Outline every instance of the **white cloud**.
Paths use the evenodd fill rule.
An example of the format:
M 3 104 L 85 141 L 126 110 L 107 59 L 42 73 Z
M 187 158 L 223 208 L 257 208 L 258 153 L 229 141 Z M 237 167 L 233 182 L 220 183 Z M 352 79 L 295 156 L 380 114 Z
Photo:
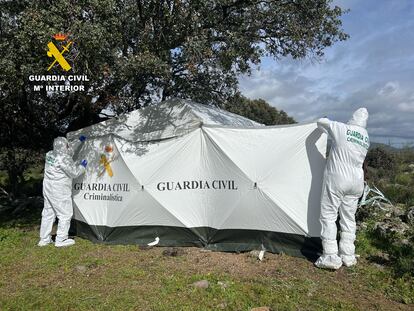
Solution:
M 403 102 L 399 104 L 398 105 L 398 109 L 403 112 L 409 112 L 414 113 L 414 100 L 413 102 L 407 103 L 408 102 Z M 412 120 L 411 126 L 413 126 L 414 128 L 414 120 Z
M 389 81 L 391 82 L 387 82 L 378 92 L 378 95 L 385 96 L 395 95 L 398 91 L 400 87 L 398 81 Z
M 414 92 L 413 88 L 414 66 L 414 21 L 411 17 L 414 13 L 414 4 L 411 0 L 399 1 L 371 1 L 347 1 L 339 4 L 349 5 L 351 10 L 343 19 L 345 31 L 352 35 L 348 41 L 339 43 L 326 50 L 326 56 L 319 64 L 308 60 L 297 61 L 287 58 L 277 62 L 264 58 L 261 70 L 253 72 L 250 77 L 243 76 L 239 78 L 241 92 L 249 98 L 263 98 L 276 107 L 284 110 L 300 122 L 311 121 L 325 115 L 340 121 L 347 121 L 355 109 L 364 105 L 370 111 L 369 132 L 378 140 L 385 141 L 390 137 L 398 137 L 414 143 Z

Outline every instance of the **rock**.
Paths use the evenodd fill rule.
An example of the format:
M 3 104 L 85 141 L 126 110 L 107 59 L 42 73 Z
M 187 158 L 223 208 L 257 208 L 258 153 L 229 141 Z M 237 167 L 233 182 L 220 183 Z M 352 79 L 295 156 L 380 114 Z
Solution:
M 270 307 L 266 306 L 260 306 L 262 307 L 256 307 L 249 310 L 251 311 L 271 311 Z
M 375 222 L 374 228 L 375 232 L 382 237 L 386 237 L 388 228 L 388 225 L 386 223 L 382 222 L 377 222 L 376 224 Z
M 256 259 L 262 261 L 263 259 L 264 254 L 265 253 L 261 254 L 261 251 L 257 250 L 253 250 L 248 253 L 248 256 Z
M 404 206 L 397 205 L 397 206 L 392 207 L 392 216 L 395 217 L 400 217 L 404 215 L 405 214 L 404 207 Z
M 165 256 L 173 256 L 171 257 L 181 256 L 185 254 L 184 250 L 181 248 L 174 247 L 172 248 L 168 248 L 164 250 L 162 254 Z
M 225 281 L 218 281 L 217 284 L 223 289 L 227 288 L 229 285 L 229 283 Z
M 400 235 L 403 235 L 409 228 L 409 227 L 406 223 L 402 222 L 400 218 L 397 218 L 393 219 L 385 219 L 385 220 L 381 222 L 377 222 L 374 227 L 375 231 L 382 237 L 385 238 L 394 233 L 396 233 Z
M 399 248 L 404 247 L 411 246 L 411 241 L 410 243 L 409 239 L 403 238 L 399 239 L 397 239 L 391 242 L 393 246 Z M 413 244 L 412 246 L 414 246 Z
M 399 226 L 399 227 L 394 229 L 395 231 L 395 232 L 403 234 L 404 233 L 408 230 L 410 229 L 409 225 L 405 224 L 407 223 L 401 222 Z
M 405 218 L 406 222 L 411 225 L 414 226 L 414 206 L 412 206 L 408 208 L 406 213 Z
M 381 208 L 389 210 L 392 210 L 393 209 L 393 205 L 388 203 L 383 202 L 379 203 L 381 204 Z
M 379 255 L 379 257 L 383 258 L 383 259 L 385 262 L 389 262 L 390 258 L 389 254 L 385 252 L 381 252 Z
M 74 268 L 77 272 L 81 273 L 85 273 L 87 271 L 87 267 L 83 265 L 78 265 Z
M 201 288 L 205 289 L 209 287 L 209 282 L 206 280 L 202 280 L 192 283 L 192 287 L 193 286 L 197 288 Z
M 256 250 L 253 250 L 248 253 L 249 257 L 257 258 L 259 254 L 260 251 Z
M 373 265 L 380 270 L 384 270 L 385 268 L 385 266 L 377 263 L 374 263 Z
M 93 269 L 98 267 L 98 264 L 95 262 L 91 262 L 93 263 L 89 263 L 87 266 L 88 269 Z
M 217 308 L 220 309 L 226 309 L 227 305 L 226 303 L 221 303 L 217 305 Z
M 385 266 L 390 264 L 390 257 L 388 253 L 382 252 L 375 255 L 371 255 L 366 258 L 369 260 L 369 261 L 374 263 L 374 265 L 376 265 Z

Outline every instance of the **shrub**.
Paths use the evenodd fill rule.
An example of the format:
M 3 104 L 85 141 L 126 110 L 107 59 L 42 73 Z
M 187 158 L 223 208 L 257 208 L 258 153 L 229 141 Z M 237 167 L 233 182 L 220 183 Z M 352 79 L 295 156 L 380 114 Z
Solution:
M 412 183 L 412 179 L 411 174 L 403 173 L 399 173 L 401 174 L 397 174 L 395 178 L 395 183 L 401 185 L 408 186 Z
M 366 159 L 368 166 L 379 169 L 390 170 L 394 170 L 395 168 L 395 156 L 389 151 L 381 147 L 377 147 L 370 150 L 369 151 L 367 155 Z

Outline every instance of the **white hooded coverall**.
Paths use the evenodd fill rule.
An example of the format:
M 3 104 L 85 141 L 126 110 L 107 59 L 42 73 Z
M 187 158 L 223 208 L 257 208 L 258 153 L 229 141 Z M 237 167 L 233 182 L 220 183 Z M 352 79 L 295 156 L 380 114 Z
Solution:
M 362 195 L 364 187 L 364 178 L 363 165 L 369 146 L 369 138 L 366 127 L 369 112 L 364 108 L 359 108 L 353 115 L 348 124 L 332 121 L 326 118 L 319 119 L 317 123 L 319 128 L 329 135 L 332 140 L 332 145 L 325 169 L 323 186 L 322 190 L 320 222 L 322 227 L 321 234 L 323 249 L 323 255 L 316 261 L 315 265 L 322 268 L 337 269 L 343 265 L 350 266 L 356 264 L 354 240 L 356 236 L 356 227 L 355 216 L 358 200 Z M 339 244 L 339 258 L 338 253 L 336 220 L 339 212 L 341 236 Z
M 59 137 L 54 140 L 53 149 L 46 154 L 43 185 L 44 209 L 43 207 L 40 234 L 40 243 L 47 244 L 51 242 L 51 232 L 56 215 L 59 221 L 58 224 L 56 242 L 64 242 L 68 237 L 68 233 L 73 212 L 72 201 L 72 179 L 77 177 L 85 172 L 85 168 L 81 165 L 76 165 L 72 158 L 73 152 L 66 139 L 62 137 Z

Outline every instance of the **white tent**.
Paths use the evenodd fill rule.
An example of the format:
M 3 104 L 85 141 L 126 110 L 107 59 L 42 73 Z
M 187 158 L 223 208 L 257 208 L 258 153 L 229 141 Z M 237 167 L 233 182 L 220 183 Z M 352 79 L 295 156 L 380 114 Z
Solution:
M 74 181 L 74 226 L 78 235 L 100 242 L 145 244 L 159 237 L 159 245 L 198 246 L 216 250 L 239 251 L 264 248 L 272 252 L 283 252 L 296 255 L 317 253 L 320 249 L 320 238 L 319 211 L 321 187 L 325 163 L 326 135 L 319 131 L 315 123 L 285 126 L 263 126 L 246 118 L 215 108 L 177 99 L 150 106 L 68 134 L 68 139 L 78 147 L 75 156 L 77 160 L 88 159 L 87 174 Z M 79 135 L 84 135 L 88 138 L 84 144 L 77 143 Z

